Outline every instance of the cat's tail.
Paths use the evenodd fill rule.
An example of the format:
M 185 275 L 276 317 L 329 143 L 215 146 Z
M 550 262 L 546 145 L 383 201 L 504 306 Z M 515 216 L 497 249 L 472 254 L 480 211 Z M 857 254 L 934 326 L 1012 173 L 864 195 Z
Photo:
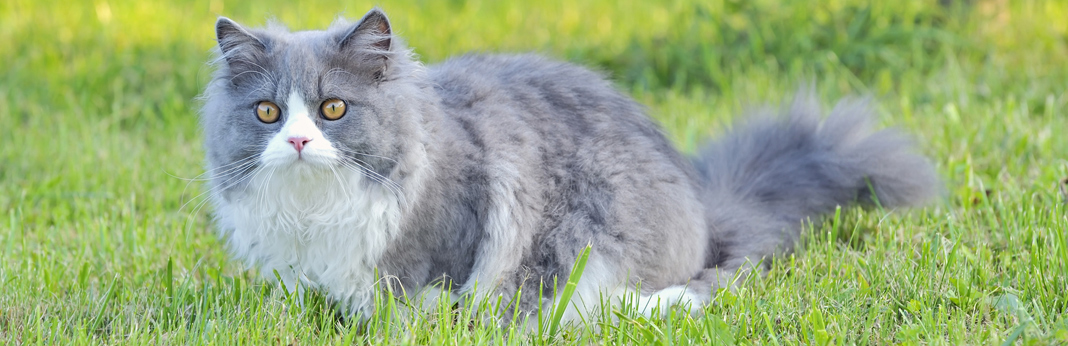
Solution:
M 941 184 L 931 164 L 914 150 L 906 137 L 893 130 L 872 130 L 872 109 L 866 100 L 845 100 L 838 103 L 825 120 L 814 93 L 802 91 L 782 114 L 757 113 L 718 141 L 705 146 L 694 160 L 704 185 L 703 197 L 712 234 L 705 268 L 737 269 L 790 249 L 798 237 L 804 220 L 817 221 L 821 215 L 833 212 L 837 206 L 875 205 L 887 208 L 918 205 L 941 193 Z

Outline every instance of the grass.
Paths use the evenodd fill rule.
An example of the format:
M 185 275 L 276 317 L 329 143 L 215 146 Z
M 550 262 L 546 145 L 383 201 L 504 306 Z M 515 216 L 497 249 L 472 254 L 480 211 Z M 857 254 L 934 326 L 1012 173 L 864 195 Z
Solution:
M 201 206 L 203 186 L 185 180 L 201 173 L 203 156 L 197 122 L 197 96 L 207 79 L 215 16 L 221 14 L 256 26 L 272 15 L 295 29 L 322 28 L 339 13 L 357 18 L 374 2 L 196 1 L 182 3 L 126 1 L 73 2 L 9 0 L 0 3 L 0 329 L 0 341 L 17 344 L 108 344 L 123 343 L 268 344 L 376 343 L 403 344 L 593 343 L 614 344 L 1068 344 L 1068 182 L 1068 113 L 1068 4 L 1062 1 L 1011 1 L 991 0 L 920 2 L 679 0 L 659 3 L 633 0 L 568 2 L 404 1 L 382 4 L 396 28 L 428 63 L 468 51 L 538 51 L 605 70 L 621 88 L 645 103 L 681 149 L 691 152 L 702 139 L 720 133 L 744 108 L 783 99 L 805 82 L 815 82 L 826 104 L 848 94 L 871 94 L 879 102 L 880 121 L 910 131 L 945 179 L 945 199 L 920 210 L 842 210 L 811 230 L 800 250 L 736 292 L 722 292 L 699 319 L 676 314 L 651 321 L 623 312 L 618 323 L 599 327 L 563 325 L 552 336 L 515 333 L 478 322 L 464 309 L 452 318 L 446 306 L 423 318 L 401 319 L 384 308 L 365 327 L 338 323 L 320 297 L 312 297 L 306 310 L 228 258 Z

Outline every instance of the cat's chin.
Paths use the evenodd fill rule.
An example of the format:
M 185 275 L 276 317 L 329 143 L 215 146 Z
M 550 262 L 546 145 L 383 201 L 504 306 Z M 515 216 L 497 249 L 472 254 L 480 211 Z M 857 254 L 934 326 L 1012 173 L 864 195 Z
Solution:
M 306 159 L 302 158 L 302 159 L 293 160 L 287 163 L 277 164 L 275 169 L 280 172 L 284 172 L 295 177 L 317 178 L 325 174 L 332 174 L 332 171 L 337 169 L 334 164 L 323 161 Z

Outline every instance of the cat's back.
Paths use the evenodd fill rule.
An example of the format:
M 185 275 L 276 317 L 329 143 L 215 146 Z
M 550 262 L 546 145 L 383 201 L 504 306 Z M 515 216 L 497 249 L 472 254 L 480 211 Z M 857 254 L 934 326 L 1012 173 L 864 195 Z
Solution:
M 571 142 L 576 139 L 597 137 L 638 138 L 668 152 L 673 151 L 657 126 L 644 114 L 644 108 L 615 89 L 603 75 L 581 66 L 532 54 L 466 54 L 429 67 L 428 74 L 446 112 L 452 117 L 506 131 L 521 129 L 533 130 L 553 142 Z
M 642 108 L 615 90 L 609 82 L 600 74 L 580 66 L 531 54 L 501 55 L 481 54 L 469 54 L 447 60 L 430 68 L 430 76 L 446 107 L 470 108 L 480 106 L 492 106 L 505 104 L 527 112 L 550 111 L 555 114 L 587 113 L 591 110 L 613 108 L 614 112 L 623 111 L 640 115 Z
M 609 98 L 620 98 L 603 76 L 588 69 L 569 63 L 553 60 L 534 54 L 469 54 L 452 58 L 430 68 L 430 75 L 443 99 L 447 105 L 468 105 L 494 95 L 525 94 L 532 93 L 545 97 L 544 101 L 552 102 L 562 106 L 568 106 L 566 95 Z M 570 106 L 582 106 L 579 104 L 572 104 Z

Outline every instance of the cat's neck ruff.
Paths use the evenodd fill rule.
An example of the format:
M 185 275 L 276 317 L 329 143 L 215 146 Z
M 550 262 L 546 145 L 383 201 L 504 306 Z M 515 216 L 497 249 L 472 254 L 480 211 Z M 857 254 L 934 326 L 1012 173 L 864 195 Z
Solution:
M 264 170 L 252 177 L 247 186 L 227 200 L 218 199 L 220 222 L 228 231 L 228 243 L 234 254 L 260 269 L 270 279 L 276 270 L 289 291 L 299 282 L 301 287 L 321 288 L 334 299 L 353 303 L 352 308 L 368 307 L 371 288 L 376 280 L 374 270 L 379 259 L 398 232 L 401 208 L 400 201 L 389 189 L 358 172 L 341 166 L 325 169 L 298 162 L 293 165 Z

